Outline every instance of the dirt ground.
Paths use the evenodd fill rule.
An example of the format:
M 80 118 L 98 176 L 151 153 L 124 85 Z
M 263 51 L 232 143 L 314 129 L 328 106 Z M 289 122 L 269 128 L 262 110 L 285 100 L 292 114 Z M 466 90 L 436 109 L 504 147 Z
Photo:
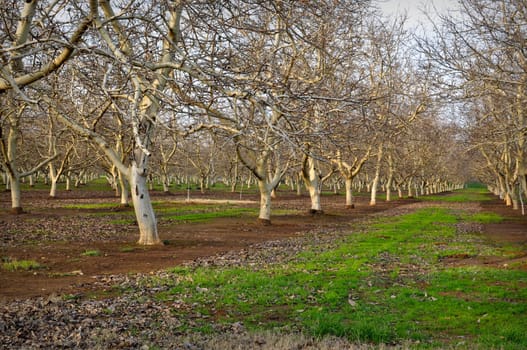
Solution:
M 282 192 L 273 202 L 273 209 L 292 209 L 301 210 L 301 214 L 272 216 L 272 226 L 263 226 L 253 217 L 220 218 L 202 223 L 173 223 L 160 221 L 159 234 L 165 245 L 146 247 L 134 244 L 138 237 L 137 227 L 111 224 L 115 216 L 104 216 L 104 210 L 66 209 L 67 204 L 107 202 L 114 199 L 111 192 L 93 192 L 81 191 L 63 192 L 58 199 L 47 199 L 47 191 L 31 191 L 23 194 L 24 215 L 13 215 L 9 213 L 9 192 L 0 193 L 0 256 L 4 261 L 10 259 L 38 261 L 44 268 L 34 270 L 9 272 L 0 268 L 0 301 L 5 301 L 54 294 L 73 294 L 91 289 L 93 282 L 114 274 L 147 273 L 176 266 L 183 263 L 222 252 L 242 249 L 256 243 L 287 238 L 314 230 L 333 229 L 372 214 L 416 202 L 410 199 L 393 201 L 389 203 L 380 202 L 374 207 L 369 206 L 365 197 L 358 197 L 355 209 L 345 209 L 343 196 L 323 196 L 324 215 L 309 215 L 309 197 Z M 497 212 L 510 218 L 503 223 L 486 226 L 482 233 L 497 242 L 510 242 L 522 247 L 524 255 L 519 257 L 527 261 L 525 248 L 527 241 L 527 218 L 503 205 L 501 201 L 496 199 L 484 204 L 483 210 Z M 210 192 L 204 195 L 196 192 L 191 195 L 190 201 L 200 201 L 239 200 L 239 194 L 217 193 Z M 153 192 L 153 200 L 185 201 L 186 193 L 177 193 L 170 196 Z M 258 207 L 257 199 L 254 195 L 243 195 L 243 206 Z M 84 256 L 83 252 L 99 250 L 100 256 Z M 503 261 L 480 261 L 486 264 L 503 263 Z

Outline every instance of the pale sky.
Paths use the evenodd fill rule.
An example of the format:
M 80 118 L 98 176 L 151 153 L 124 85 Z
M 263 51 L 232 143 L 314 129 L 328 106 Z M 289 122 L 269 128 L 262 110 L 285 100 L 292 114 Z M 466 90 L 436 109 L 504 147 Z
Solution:
M 422 13 L 422 8 L 428 9 L 433 13 L 435 12 L 434 7 L 440 13 L 444 13 L 449 9 L 455 9 L 457 5 L 457 0 L 375 0 L 384 15 L 392 15 L 401 14 L 407 11 L 408 19 L 407 27 L 413 27 L 419 24 L 419 22 L 428 22 L 427 18 Z

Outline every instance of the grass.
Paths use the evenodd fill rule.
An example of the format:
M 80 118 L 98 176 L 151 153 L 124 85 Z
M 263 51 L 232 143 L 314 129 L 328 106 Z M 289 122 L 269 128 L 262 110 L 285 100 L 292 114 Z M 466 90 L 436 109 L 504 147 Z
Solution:
M 119 249 L 120 252 L 133 252 L 137 250 L 137 248 L 133 246 L 124 246 Z
M 154 279 L 149 283 L 169 285 L 169 290 L 157 294 L 156 298 L 172 306 L 175 301 L 188 307 L 173 309 L 179 316 L 187 315 L 192 321 L 182 324 L 181 330 L 211 331 L 210 321 L 229 324 L 241 321 L 247 327 L 256 331 L 277 330 L 302 333 L 317 337 L 332 336 L 343 337 L 359 343 L 381 343 L 410 344 L 416 348 L 444 347 L 521 349 L 527 347 L 527 273 L 523 270 L 475 266 L 453 267 L 440 263 L 443 256 L 456 254 L 505 256 L 506 252 L 473 234 L 456 232 L 455 224 L 461 221 L 482 222 L 495 222 L 501 219 L 489 213 L 462 214 L 438 207 L 422 209 L 406 215 L 382 219 L 362 232 L 353 234 L 335 245 L 325 246 L 316 245 L 294 256 L 288 263 L 260 267 L 204 268 L 174 268 L 172 278 Z M 473 198 L 472 190 L 467 190 L 466 197 Z
M 80 254 L 83 256 L 92 257 L 101 256 L 101 252 L 98 250 L 86 250 L 82 253 Z
M 464 216 L 464 220 L 467 221 L 485 224 L 498 223 L 502 222 L 504 219 L 503 217 L 495 213 L 489 212 L 480 212 L 478 213 L 474 213 L 467 215 Z
M 159 221 L 181 222 L 188 223 L 206 222 L 220 218 L 249 216 L 256 217 L 258 214 L 258 207 L 248 207 L 232 203 L 224 203 L 220 204 L 214 203 L 193 203 L 166 201 L 153 201 L 153 206 Z M 101 213 L 91 213 L 88 215 L 101 215 L 115 217 L 110 222 L 117 225 L 127 225 L 135 223 L 135 215 L 132 209 L 125 211 L 119 211 L 115 212 L 105 211 Z M 108 209 L 117 207 L 114 202 L 108 203 L 97 203 L 73 204 L 65 206 L 65 208 L 72 209 L 88 210 L 99 209 Z M 272 212 L 273 216 L 294 215 L 300 212 L 296 210 L 276 209 Z
M 489 193 L 485 188 L 479 187 L 468 187 L 468 188 L 460 190 L 453 191 L 453 193 L 448 195 L 436 195 L 420 196 L 419 199 L 425 201 L 450 202 L 462 203 L 467 202 L 477 202 L 488 201 L 492 198 Z
M 24 271 L 35 270 L 43 268 L 43 266 L 37 262 L 33 260 L 21 260 L 11 259 L 7 258 L 2 260 L 6 260 L 2 263 L 2 267 L 4 270 L 11 271 L 20 271 L 20 270 Z
M 64 208 L 69 209 L 91 210 L 98 209 L 113 209 L 118 207 L 118 204 L 114 202 L 111 202 L 107 203 L 100 203 L 70 204 L 64 205 Z
M 227 203 L 219 205 L 214 203 L 208 204 L 183 203 L 167 202 L 155 202 L 154 207 L 159 218 L 170 221 L 183 222 L 206 222 L 217 218 L 232 217 L 238 217 L 247 215 L 252 216 L 257 216 L 257 208 L 244 207 L 233 204 Z

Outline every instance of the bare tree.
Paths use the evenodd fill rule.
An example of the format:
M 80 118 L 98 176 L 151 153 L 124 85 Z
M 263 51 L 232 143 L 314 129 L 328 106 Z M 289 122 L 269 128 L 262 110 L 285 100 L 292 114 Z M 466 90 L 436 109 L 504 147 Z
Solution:
M 90 1 L 83 5 L 73 9 L 68 2 L 56 2 L 39 4 L 36 0 L 22 2 L 11 2 L 2 7 L 0 14 L 2 20 L 0 26 L 3 45 L 0 51 L 1 66 L 0 73 L 0 98 L 2 102 L 1 116 L 2 124 L 2 166 L 9 178 L 11 189 L 12 210 L 18 213 L 22 211 L 19 186 L 20 178 L 31 175 L 43 167 L 55 157 L 44 159 L 32 169 L 24 172 L 20 172 L 17 164 L 18 158 L 17 144 L 21 134 L 20 121 L 26 113 L 36 113 L 28 106 L 36 103 L 39 97 L 34 95 L 30 87 L 57 70 L 70 59 L 77 45 L 93 21 L 96 10 L 96 1 Z M 60 21 L 61 25 L 54 25 Z
M 517 200 L 521 191 L 527 196 L 526 169 L 525 161 L 527 116 L 525 111 L 527 72 L 527 58 L 524 46 L 527 34 L 524 29 L 527 19 L 525 2 L 517 0 L 461 0 L 460 5 L 460 12 L 453 16 L 443 16 L 437 28 L 435 37 L 420 41 L 421 51 L 427 55 L 441 76 L 443 85 L 456 102 L 465 106 L 466 116 L 465 125 L 472 130 L 470 140 L 474 149 L 479 149 L 489 171 L 479 168 L 482 173 L 481 179 L 488 181 L 488 175 L 492 173 L 497 177 L 489 185 L 494 186 L 497 182 L 509 204 Z

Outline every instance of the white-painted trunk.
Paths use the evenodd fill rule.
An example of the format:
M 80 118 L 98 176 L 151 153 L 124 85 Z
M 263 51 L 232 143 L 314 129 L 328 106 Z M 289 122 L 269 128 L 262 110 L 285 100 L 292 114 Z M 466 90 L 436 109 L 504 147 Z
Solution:
M 246 188 L 249 189 L 251 188 L 252 179 L 252 175 L 250 173 L 249 175 L 246 182 Z
M 309 195 L 310 193 L 311 205 L 311 210 L 313 211 L 320 212 L 322 211 L 321 204 L 321 192 L 318 186 L 312 185 L 308 187 Z
M 301 180 L 299 179 L 297 179 L 296 184 L 296 192 L 297 196 L 301 196 L 302 195 L 302 191 Z
M 129 206 L 129 202 L 130 194 L 128 188 L 128 184 L 125 178 L 122 174 L 123 173 L 119 172 L 119 178 L 118 176 L 119 181 L 120 193 L 120 206 L 123 207 L 127 207 Z
M 389 175 L 385 186 L 386 188 L 386 200 L 387 202 L 391 201 L 391 190 L 393 179 L 391 172 L 390 175 Z
M 311 212 L 322 212 L 321 203 L 321 192 L 320 175 L 316 168 L 315 162 L 312 158 L 308 158 L 304 164 L 303 174 L 304 182 L 310 196 L 311 204 Z
M 57 177 L 57 171 L 53 163 L 49 163 L 49 176 L 51 183 L 50 191 L 49 193 L 49 197 L 54 198 L 57 196 L 57 185 L 59 177 L 58 175 Z
M 118 197 L 119 195 L 118 176 L 118 171 L 116 166 L 113 166 L 111 170 L 111 177 L 107 177 L 107 179 L 111 187 L 115 192 L 115 196 Z
M 527 198 L 527 176 L 523 175 L 521 175 L 519 176 L 520 188 L 520 197 L 522 194 L 523 191 L 523 195 Z M 527 169 L 523 168 L 522 171 L 524 174 L 527 170 Z
M 352 186 L 353 180 L 348 178 L 346 179 L 345 180 L 346 202 L 346 208 L 354 208 L 354 201 L 353 190 Z
M 376 197 L 378 184 L 379 178 L 376 176 L 373 181 L 371 186 L 370 199 L 370 203 L 368 203 L 372 206 L 375 206 L 376 204 Z
M 57 182 L 58 184 L 57 178 L 53 177 L 51 179 L 51 185 L 49 195 L 52 198 L 56 198 L 57 194 Z
M 498 176 L 498 180 L 499 184 L 500 194 L 499 196 L 501 200 L 504 200 L 506 195 L 506 190 L 504 184 L 503 178 L 500 176 Z
M 388 175 L 386 183 L 386 200 L 387 202 L 391 201 L 391 194 L 393 179 L 394 173 L 395 171 L 393 158 L 391 153 L 389 153 L 387 157 L 388 169 Z
M 372 182 L 371 188 L 370 205 L 372 206 L 376 205 L 376 198 L 377 190 L 379 185 L 380 177 L 381 163 L 383 156 L 383 147 L 381 143 L 378 148 L 377 161 L 376 161 L 374 178 Z
M 513 210 L 519 210 L 519 200 L 517 188 L 513 183 L 510 187 L 511 191 L 510 192 L 510 196 Z
M 233 174 L 231 178 L 231 191 L 232 193 L 236 192 L 236 189 L 238 181 L 238 164 L 237 162 L 234 166 L 234 170 Z
M 21 204 L 21 195 L 20 182 L 18 177 L 16 176 L 9 175 L 8 178 L 8 183 L 10 187 L 11 199 L 11 203 L 12 203 L 11 207 L 13 213 L 21 213 L 23 210 Z
M 132 191 L 132 200 L 140 233 L 138 244 L 147 245 L 161 244 L 161 241 L 158 235 L 156 217 L 152 205 L 148 189 L 147 178 L 143 172 L 139 169 L 134 164 L 131 169 L 130 180 L 130 184 Z
M 259 180 L 258 184 L 260 192 L 260 203 L 259 220 L 262 220 L 264 222 L 270 223 L 271 211 L 271 192 L 272 190 L 265 181 Z
M 205 194 L 205 179 L 206 181 L 205 177 L 200 177 L 200 192 L 203 194 Z
M 7 180 L 6 187 L 11 193 L 12 212 L 16 214 L 23 212 L 21 204 L 21 199 L 20 178 L 17 172 L 16 160 L 18 156 L 17 149 L 18 136 L 20 132 L 16 121 L 9 119 L 10 123 L 10 128 L 7 140 L 7 159 L 3 158 L 9 165 L 9 169 L 6 169 L 7 175 Z

